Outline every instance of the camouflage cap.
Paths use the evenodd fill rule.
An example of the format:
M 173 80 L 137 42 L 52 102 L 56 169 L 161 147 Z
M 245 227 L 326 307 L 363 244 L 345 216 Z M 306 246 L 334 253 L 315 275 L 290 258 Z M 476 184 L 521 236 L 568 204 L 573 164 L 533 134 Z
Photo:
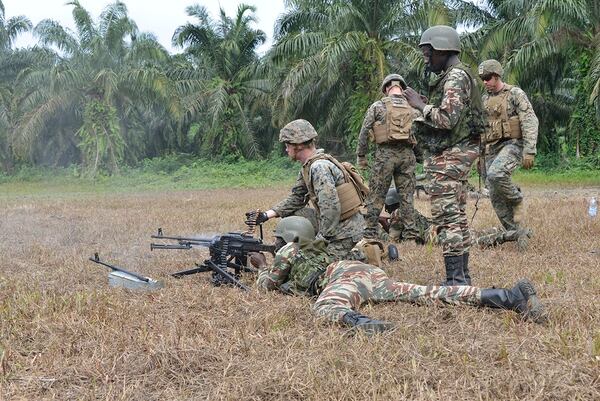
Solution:
M 318 135 L 314 127 L 307 121 L 303 119 L 298 119 L 293 121 L 292 121 L 283 127 L 280 131 L 279 138 L 279 142 L 298 144 L 306 142 L 317 137 Z
M 297 216 L 288 216 L 279 221 L 274 231 L 274 235 L 283 239 L 288 243 L 300 240 L 313 241 L 316 236 L 315 229 L 309 220 L 303 217 Z
M 425 31 L 423 33 L 420 40 L 419 47 L 426 45 L 431 45 L 433 49 L 441 51 L 455 51 L 460 52 L 461 50 L 460 38 L 457 31 L 453 27 L 442 25 L 438 25 L 429 28 Z
M 497 75 L 502 78 L 503 73 L 503 69 L 501 65 L 497 60 L 493 59 L 483 61 L 478 68 L 478 74 L 480 77 L 487 76 L 493 74 Z
M 398 74 L 388 74 L 383 80 L 381 85 L 381 89 L 382 93 L 386 94 L 386 88 L 391 82 L 398 81 L 398 82 L 402 89 L 406 89 L 407 85 L 406 82 L 402 76 Z

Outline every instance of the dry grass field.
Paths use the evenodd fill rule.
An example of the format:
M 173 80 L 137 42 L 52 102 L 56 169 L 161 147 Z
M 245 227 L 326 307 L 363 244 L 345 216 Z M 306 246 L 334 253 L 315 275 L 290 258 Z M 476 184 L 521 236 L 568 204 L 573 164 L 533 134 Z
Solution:
M 544 326 L 523 322 L 512 312 L 464 307 L 422 307 L 398 303 L 367 305 L 361 310 L 371 316 L 398 322 L 397 331 L 372 337 L 349 336 L 344 328 L 324 322 L 311 315 L 309 299 L 210 286 L 208 272 L 175 280 L 168 275 L 207 257 L 206 251 L 149 251 L 150 236 L 160 226 L 168 234 L 191 234 L 242 230 L 245 210 L 272 205 L 288 192 L 284 187 L 265 190 L 253 189 L 124 194 L 0 195 L 0 399 L 5 400 L 264 400 L 427 400 L 432 399 L 509 400 L 600 400 L 600 218 L 588 218 L 586 196 L 600 193 L 600 188 L 563 190 L 526 188 L 528 222 L 535 232 L 528 251 L 520 254 L 513 243 L 491 250 L 471 250 L 471 269 L 475 284 L 482 286 L 510 286 L 521 277 L 530 277 L 549 310 L 550 323 Z M 400 260 L 385 267 L 395 279 L 425 284 L 442 280 L 441 250 L 402 243 Z M 164 289 L 154 292 L 136 292 L 108 287 L 108 270 L 87 260 L 95 251 L 113 263 L 166 282 Z M 488 199 L 482 201 L 473 225 L 480 229 L 496 223 Z M 419 210 L 428 210 L 426 200 L 417 201 Z M 243 280 L 251 286 L 253 277 L 246 275 Z M 270 233 L 275 223 L 270 221 L 265 228 Z M 469 218 L 475 208 L 470 199 Z

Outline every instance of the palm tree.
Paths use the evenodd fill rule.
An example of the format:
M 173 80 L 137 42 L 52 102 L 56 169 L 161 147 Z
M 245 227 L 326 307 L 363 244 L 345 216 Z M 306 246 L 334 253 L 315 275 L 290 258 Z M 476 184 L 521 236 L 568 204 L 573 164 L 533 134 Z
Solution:
M 480 10 L 468 2 L 456 0 L 450 5 L 440 0 L 417 1 L 413 0 L 384 0 L 380 1 L 360 0 L 287 0 L 289 11 L 278 20 L 276 31 L 276 43 L 269 56 L 273 63 L 285 71 L 275 109 L 283 111 L 277 115 L 279 126 L 291 118 L 304 117 L 316 124 L 321 135 L 330 142 L 328 147 L 342 151 L 344 144 L 349 147 L 353 146 L 365 112 L 371 102 L 380 97 L 379 86 L 384 76 L 391 72 L 399 72 L 411 81 L 411 86 L 418 86 L 422 69 L 422 58 L 417 46 L 421 32 L 432 25 L 470 22 L 477 16 L 481 19 Z
M 16 130 L 20 154 L 31 159 L 45 156 L 39 152 L 51 149 L 54 156 L 49 162 L 57 163 L 62 159 L 72 162 L 77 161 L 77 152 L 92 174 L 104 168 L 111 172 L 116 171 L 123 160 L 132 160 L 145 154 L 143 150 L 138 154 L 132 152 L 143 147 L 152 138 L 137 138 L 128 134 L 141 110 L 161 104 L 164 111 L 177 119 L 180 113 L 176 88 L 165 72 L 169 55 L 150 34 L 139 33 L 136 25 L 128 16 L 125 4 L 118 1 L 107 6 L 96 23 L 78 1 L 74 0 L 68 3 L 72 8 L 77 32 L 71 32 L 53 20 L 43 20 L 34 29 L 40 41 L 53 55 L 53 62 L 39 68 L 29 68 L 23 75 L 22 85 L 29 89 L 21 101 L 25 112 Z
M 14 91 L 16 77 L 21 68 L 23 68 L 23 52 L 15 52 L 12 48 L 14 41 L 18 35 L 31 29 L 32 25 L 29 19 L 24 16 L 18 16 L 6 20 L 5 15 L 5 8 L 2 1 L 0 0 L 0 165 L 4 171 L 12 169 L 13 157 L 10 141 L 10 133 L 14 125 L 15 112 Z
M 184 48 L 185 52 L 193 63 L 194 69 L 187 74 L 194 74 L 203 78 L 188 90 L 184 103 L 188 105 L 187 113 L 190 121 L 196 121 L 200 128 L 195 131 L 202 155 L 238 156 L 251 157 L 257 155 L 256 128 L 257 109 L 264 103 L 269 89 L 269 82 L 264 79 L 257 79 L 253 71 L 258 60 L 255 49 L 265 41 L 265 33 L 250 26 L 255 20 L 255 7 L 242 4 L 238 6 L 235 18 L 229 18 L 221 8 L 218 21 L 211 20 L 205 6 L 195 5 L 186 8 L 187 15 L 198 19 L 196 24 L 189 23 L 178 27 L 173 37 L 174 45 Z

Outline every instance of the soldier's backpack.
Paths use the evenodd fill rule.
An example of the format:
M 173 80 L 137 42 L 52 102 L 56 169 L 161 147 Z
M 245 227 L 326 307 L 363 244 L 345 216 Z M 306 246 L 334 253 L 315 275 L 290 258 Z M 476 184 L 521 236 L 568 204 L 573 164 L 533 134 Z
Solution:
M 410 137 L 413 118 L 414 114 L 414 110 L 408 103 L 394 104 L 389 96 L 382 99 L 386 109 L 386 116 L 384 124 L 378 121 L 373 125 L 373 138 L 376 144 L 403 141 L 407 141 Z

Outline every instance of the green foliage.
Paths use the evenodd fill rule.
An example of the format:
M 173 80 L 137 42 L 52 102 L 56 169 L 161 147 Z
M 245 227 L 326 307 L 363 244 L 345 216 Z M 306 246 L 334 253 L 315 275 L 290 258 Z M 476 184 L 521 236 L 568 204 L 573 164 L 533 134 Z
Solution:
M 574 76 L 577 81 L 575 88 L 575 96 L 576 100 L 574 109 L 569 122 L 569 142 L 571 153 L 577 156 L 588 156 L 593 165 L 593 160 L 598 160 L 598 154 L 600 151 L 600 125 L 597 118 L 594 105 L 588 100 L 588 94 L 591 93 L 594 82 L 589 74 L 591 66 L 591 52 L 588 50 L 580 54 Z M 600 168 L 597 164 L 594 168 Z
M 123 157 L 125 144 L 121 135 L 115 108 L 110 105 L 98 100 L 90 100 L 85 107 L 83 126 L 78 130 L 77 134 L 81 139 L 79 146 L 82 150 L 84 157 L 84 165 L 88 168 L 91 175 L 94 176 L 98 170 L 106 169 L 109 173 L 114 173 L 118 172 L 118 166 Z
M 100 172 L 94 177 L 82 173 L 78 167 L 47 169 L 24 167 L 9 176 L 0 173 L 1 192 L 17 195 L 26 193 L 97 192 L 198 189 L 217 188 L 236 188 L 245 187 L 256 188 L 271 187 L 275 185 L 291 185 L 297 176 L 299 165 L 291 162 L 287 157 L 256 161 L 236 161 L 235 163 L 219 162 L 195 158 L 189 155 L 170 155 L 164 157 L 145 160 L 141 162 L 139 167 L 122 169 L 120 175 L 106 175 Z
M 159 156 L 173 173 L 178 163 L 169 155 L 184 154 L 220 162 L 241 164 L 279 153 L 277 130 L 294 118 L 307 118 L 319 131 L 321 146 L 340 157 L 353 159 L 357 138 L 367 107 L 378 98 L 380 81 L 388 72 L 400 72 L 414 89 L 422 87 L 423 61 L 417 46 L 421 32 L 433 24 L 463 25 L 461 59 L 474 66 L 485 58 L 497 58 L 504 64 L 506 82 L 521 86 L 530 98 L 540 122 L 536 169 L 585 171 L 598 168 L 600 148 L 600 10 L 597 0 L 530 1 L 500 0 L 481 2 L 450 0 L 289 0 L 275 27 L 275 45 L 261 58 L 255 51 L 265 41 L 266 33 L 254 28 L 256 7 L 240 4 L 234 15 L 228 17 L 222 9 L 214 20 L 203 5 L 192 5 L 185 10 L 193 20 L 178 27 L 172 40 L 184 53 L 170 56 L 152 34 L 139 32 L 123 1 L 110 2 L 96 19 L 76 0 L 66 3 L 72 12 L 75 30 L 67 29 L 54 20 L 42 20 L 34 29 L 39 45 L 28 49 L 13 50 L 14 39 L 33 26 L 25 16 L 6 19 L 4 7 L 0 7 L 0 168 L 6 172 L 22 166 L 77 166 L 92 175 L 110 174 Z

